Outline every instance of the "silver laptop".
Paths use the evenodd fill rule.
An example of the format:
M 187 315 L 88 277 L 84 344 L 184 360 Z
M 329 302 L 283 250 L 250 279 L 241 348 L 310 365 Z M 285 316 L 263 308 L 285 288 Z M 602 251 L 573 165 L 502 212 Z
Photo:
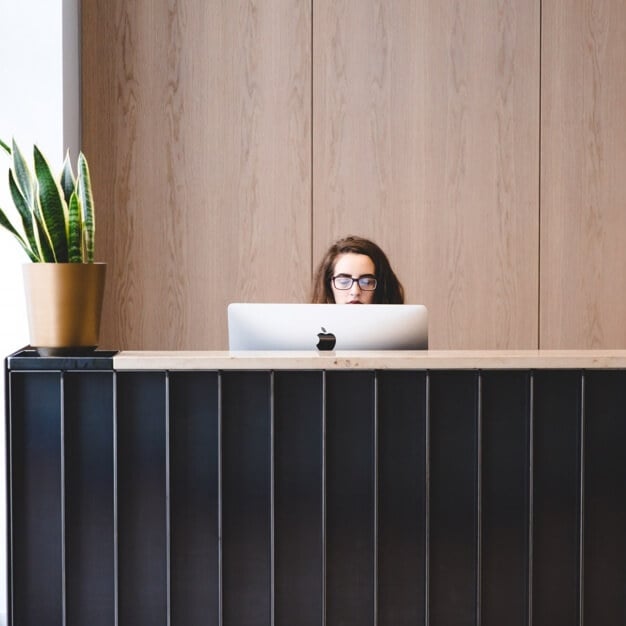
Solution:
M 228 323 L 229 347 L 230 351 L 264 350 L 419 350 L 428 348 L 428 312 L 424 305 L 381 305 L 292 304 L 286 303 L 233 303 L 228 306 Z

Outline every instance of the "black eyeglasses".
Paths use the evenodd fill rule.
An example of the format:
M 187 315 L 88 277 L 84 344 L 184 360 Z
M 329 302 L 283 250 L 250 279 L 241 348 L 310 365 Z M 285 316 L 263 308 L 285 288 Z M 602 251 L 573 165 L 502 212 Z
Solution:
M 357 282 L 361 290 L 368 291 L 372 291 L 376 289 L 377 285 L 377 279 L 371 275 L 364 275 L 356 278 L 346 275 L 338 275 L 331 278 L 331 281 L 335 288 L 339 290 L 349 290 L 355 282 Z

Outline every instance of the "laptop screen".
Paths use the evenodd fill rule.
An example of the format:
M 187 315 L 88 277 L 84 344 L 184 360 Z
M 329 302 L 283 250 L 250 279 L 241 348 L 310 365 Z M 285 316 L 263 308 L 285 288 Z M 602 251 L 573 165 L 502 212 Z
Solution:
M 390 305 L 384 304 L 362 305 L 266 303 L 232 303 L 228 307 L 229 350 L 233 351 L 254 350 L 419 350 L 428 348 L 428 314 L 424 305 Z

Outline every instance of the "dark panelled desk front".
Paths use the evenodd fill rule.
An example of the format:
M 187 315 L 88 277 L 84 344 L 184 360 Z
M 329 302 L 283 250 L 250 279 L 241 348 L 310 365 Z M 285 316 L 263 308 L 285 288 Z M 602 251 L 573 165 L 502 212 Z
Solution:
M 8 368 L 10 618 L 14 626 L 200 626 L 416 626 L 497 626 L 614 625 L 626 623 L 626 372 L 569 370 L 161 371 L 116 371 L 109 367 L 47 369 L 38 358 L 38 367 L 19 363 Z

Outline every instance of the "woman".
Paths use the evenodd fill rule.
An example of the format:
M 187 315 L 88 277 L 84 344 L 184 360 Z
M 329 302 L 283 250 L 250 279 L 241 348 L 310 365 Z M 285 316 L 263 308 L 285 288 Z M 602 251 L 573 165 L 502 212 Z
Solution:
M 327 251 L 318 268 L 314 279 L 312 299 L 312 303 L 365 304 L 404 304 L 404 289 L 392 269 L 388 260 L 381 248 L 371 241 L 357 236 L 349 236 L 336 241 Z

